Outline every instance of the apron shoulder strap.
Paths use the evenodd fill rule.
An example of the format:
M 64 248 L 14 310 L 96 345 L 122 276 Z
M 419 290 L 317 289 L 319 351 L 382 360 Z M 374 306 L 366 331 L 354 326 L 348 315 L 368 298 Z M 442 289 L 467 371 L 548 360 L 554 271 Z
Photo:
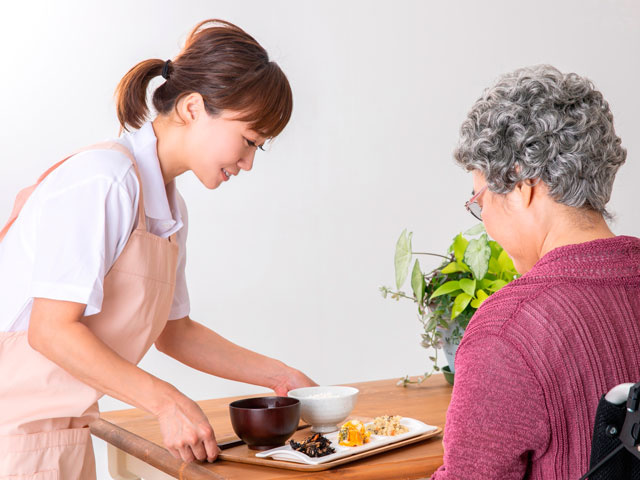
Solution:
M 107 141 L 85 147 L 69 155 L 46 170 L 38 179 L 36 183 L 23 189 L 17 194 L 11 214 L 7 222 L 0 232 L 0 241 L 1 243 L 8 231 L 17 218 L 25 203 L 39 184 L 52 172 L 70 158 L 76 154 L 90 150 L 115 150 L 127 156 L 132 162 L 139 184 L 138 217 L 138 224 L 137 229 L 141 229 L 146 231 L 146 220 L 144 210 L 142 183 L 138 167 L 134 157 L 130 150 L 118 142 L 114 141 Z

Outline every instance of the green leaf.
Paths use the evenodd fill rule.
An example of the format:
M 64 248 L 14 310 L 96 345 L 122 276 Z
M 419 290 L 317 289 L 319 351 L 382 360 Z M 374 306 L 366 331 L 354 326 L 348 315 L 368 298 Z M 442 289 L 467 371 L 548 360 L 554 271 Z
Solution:
M 464 235 L 470 236 L 474 236 L 482 233 L 486 233 L 486 231 L 483 223 L 480 223 L 464 232 Z
M 463 312 L 472 299 L 472 296 L 464 292 L 463 292 L 456 296 L 452 309 L 452 314 L 451 318 L 454 319 Z
M 442 285 L 431 295 L 430 299 L 432 299 L 442 295 L 449 294 L 456 291 L 460 289 L 459 281 L 448 281 Z
M 497 259 L 499 255 L 502 251 L 503 250 L 501 246 L 495 241 L 490 239 L 489 243 L 491 250 L 492 254 L 492 258 L 496 258 Z
M 501 268 L 496 258 L 490 258 L 489 265 L 489 272 L 499 275 L 501 272 Z
M 476 280 L 474 279 L 462 278 L 464 279 L 459 280 L 460 288 L 466 293 L 471 296 L 475 296 Z
M 498 263 L 500 266 L 502 272 L 508 272 L 516 269 L 515 268 L 514 265 L 511 259 L 505 250 L 503 250 L 500 254 L 498 258 Z
M 455 257 L 458 262 L 462 262 L 466 248 L 467 248 L 469 241 L 464 238 L 462 234 L 458 234 L 454 239 L 452 246 Z
M 411 283 L 414 295 L 418 302 L 421 302 L 424 295 L 426 286 L 425 282 L 424 277 L 420 268 L 418 259 L 416 259 L 412 272 Z
M 434 329 L 436 325 L 437 319 L 436 317 L 431 317 L 433 318 L 430 318 L 425 327 L 425 331 L 429 331 Z
M 395 259 L 395 266 L 396 284 L 398 291 L 402 286 L 406 279 L 412 255 L 412 249 L 411 244 L 412 232 L 407 233 L 406 228 L 401 234 L 396 244 Z
M 488 289 L 493 292 L 495 292 L 506 286 L 508 282 L 505 281 L 500 279 L 498 279 L 491 282 L 491 286 Z
M 470 305 L 474 308 L 479 308 L 480 306 L 489 296 L 484 290 L 478 290 L 476 293 L 477 298 L 471 301 Z
M 486 235 L 482 235 L 481 237 L 470 241 L 466 249 L 464 256 L 464 263 L 468 265 L 473 275 L 477 279 L 482 279 L 486 274 L 489 268 L 489 263 L 491 255 L 491 250 L 488 243 L 488 239 Z
M 463 271 L 462 270 L 458 264 L 454 261 L 452 262 L 451 262 L 447 265 L 441 270 L 441 273 L 445 274 L 449 274 L 459 272 Z

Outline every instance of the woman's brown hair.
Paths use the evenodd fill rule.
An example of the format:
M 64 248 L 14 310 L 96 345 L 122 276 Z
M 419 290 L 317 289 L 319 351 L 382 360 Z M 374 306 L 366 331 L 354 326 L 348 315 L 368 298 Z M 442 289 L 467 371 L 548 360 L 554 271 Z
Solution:
M 181 53 L 169 62 L 159 59 L 151 59 L 140 62 L 123 77 L 116 89 L 117 113 L 121 128 L 127 130 L 127 125 L 138 130 L 146 120 L 149 112 L 146 100 L 150 79 L 162 75 L 168 79 L 155 90 L 152 98 L 153 106 L 159 114 L 166 114 L 176 107 L 179 100 L 191 93 L 197 92 L 202 95 L 206 111 L 211 115 L 216 115 L 226 109 L 241 113 L 237 120 L 248 122 L 250 128 L 265 138 L 273 138 L 283 130 L 290 118 L 293 104 L 291 88 L 285 75 L 277 64 L 269 60 L 267 52 L 256 40 L 240 28 L 223 20 L 212 19 L 201 22 L 191 32 Z

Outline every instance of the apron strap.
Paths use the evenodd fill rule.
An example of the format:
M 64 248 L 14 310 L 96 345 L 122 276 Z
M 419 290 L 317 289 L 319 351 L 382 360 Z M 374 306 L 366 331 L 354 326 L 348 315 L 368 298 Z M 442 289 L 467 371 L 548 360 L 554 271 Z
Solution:
M 142 183 L 137 164 L 133 155 L 128 148 L 117 142 L 113 141 L 108 141 L 95 144 L 81 149 L 66 157 L 49 168 L 39 177 L 35 184 L 23 189 L 17 194 L 11 214 L 5 226 L 0 231 L 0 242 L 3 240 L 6 234 L 17 218 L 23 207 L 26 202 L 38 185 L 52 172 L 70 158 L 76 154 L 90 150 L 115 150 L 127 156 L 131 161 L 140 186 L 139 190 L 138 211 L 138 225 L 136 229 L 140 229 L 146 231 L 146 221 L 143 198 Z

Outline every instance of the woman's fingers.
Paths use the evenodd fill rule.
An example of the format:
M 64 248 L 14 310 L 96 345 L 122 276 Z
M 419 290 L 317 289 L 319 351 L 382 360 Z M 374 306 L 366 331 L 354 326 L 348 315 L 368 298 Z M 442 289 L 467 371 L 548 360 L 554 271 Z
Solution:
M 202 461 L 207 460 L 211 462 L 216 459 L 214 455 L 212 460 L 206 450 L 203 442 L 200 442 L 193 445 L 186 445 L 175 448 L 168 448 L 169 452 L 176 458 L 186 463 L 189 463 L 196 459 Z M 213 448 L 217 451 L 217 446 L 214 442 L 215 447 Z
M 198 460 L 203 461 L 207 459 L 207 453 L 204 446 L 202 441 L 198 441 L 194 444 L 189 446 L 192 452 L 194 457 Z
M 173 456 L 177 459 L 181 459 L 182 458 L 180 452 L 175 448 L 167 447 L 168 450 L 171 454 Z
M 202 446 L 205 453 L 203 458 L 197 457 L 198 459 L 203 460 L 206 458 L 209 462 L 213 462 L 217 457 L 220 451 L 217 445 L 213 428 L 208 421 L 199 424 L 198 431 L 199 436 L 202 441 Z
M 167 446 L 167 450 L 171 453 L 171 455 L 177 459 L 188 463 L 193 461 L 193 454 L 189 447 L 175 447 L 175 448 Z
M 214 462 L 219 454 L 220 450 L 216 442 L 214 437 L 204 440 L 204 446 L 206 451 L 207 457 L 207 461 Z
M 195 458 L 191 448 L 189 446 L 179 447 L 180 458 L 181 458 L 183 462 L 188 463 L 192 462 Z

